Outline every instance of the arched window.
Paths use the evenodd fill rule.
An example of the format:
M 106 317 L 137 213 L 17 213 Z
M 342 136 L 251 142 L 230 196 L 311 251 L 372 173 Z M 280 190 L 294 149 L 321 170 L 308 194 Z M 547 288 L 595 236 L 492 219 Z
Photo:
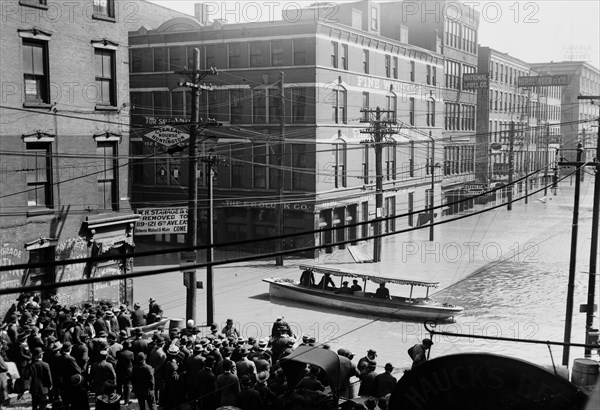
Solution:
M 347 93 L 345 89 L 340 86 L 336 86 L 332 91 L 332 120 L 336 123 L 340 123 L 347 124 Z
M 347 144 L 342 138 L 338 138 L 333 144 L 333 148 L 335 160 L 335 164 L 333 165 L 334 175 L 334 184 L 335 188 L 346 187 L 347 185 L 347 170 L 346 166 L 347 152 Z

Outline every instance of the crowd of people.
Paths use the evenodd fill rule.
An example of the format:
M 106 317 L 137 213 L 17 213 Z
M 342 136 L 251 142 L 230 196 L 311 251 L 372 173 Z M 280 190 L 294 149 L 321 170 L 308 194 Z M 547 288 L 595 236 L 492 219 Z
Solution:
M 114 306 L 110 303 L 86 303 L 81 306 L 61 305 L 55 297 L 41 300 L 39 296 L 25 295 L 20 296 L 6 314 L 2 323 L 0 338 L 0 408 L 8 402 L 8 391 L 21 395 L 29 391 L 33 409 L 59 408 L 85 410 L 94 402 L 96 409 L 119 409 L 121 404 L 130 404 L 133 392 L 141 409 L 174 409 L 186 404 L 193 409 L 211 410 L 223 406 L 235 406 L 244 410 L 286 408 L 287 379 L 279 361 L 299 346 L 330 349 L 328 344 L 319 344 L 315 338 L 308 335 L 297 337 L 282 316 L 274 322 L 270 337 L 258 339 L 254 337 L 244 338 L 229 318 L 221 329 L 216 323 L 203 330 L 188 319 L 185 328 L 166 328 L 161 325 L 162 310 L 154 299 L 150 299 L 147 312 L 137 302 L 131 310 L 127 305 Z M 352 398 L 351 377 L 360 379 L 359 396 L 370 396 L 378 400 L 380 408 L 385 408 L 386 400 L 396 383 L 391 362 L 386 364 L 382 373 L 377 372 L 376 352 L 371 349 L 352 368 L 340 397 Z M 305 377 L 294 387 L 295 391 L 324 394 L 329 383 L 326 374 L 316 366 L 307 366 Z M 340 348 L 336 353 L 352 362 L 354 356 L 348 349 Z M 423 353 L 431 344 L 414 350 L 420 361 L 425 359 Z M 146 331 L 153 322 L 154 329 Z

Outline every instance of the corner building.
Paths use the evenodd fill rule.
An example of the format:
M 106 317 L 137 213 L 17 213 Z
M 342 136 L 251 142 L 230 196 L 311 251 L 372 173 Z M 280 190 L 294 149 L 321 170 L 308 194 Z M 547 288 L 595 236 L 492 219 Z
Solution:
M 1 267 L 114 254 L 114 259 L 100 263 L 81 263 L 62 266 L 6 270 L 0 271 L 0 289 L 36 285 L 51 285 L 58 282 L 120 274 L 131 270 L 131 260 L 123 255 L 133 250 L 133 228 L 137 218 L 130 206 L 129 177 L 129 118 L 128 31 L 141 25 L 158 26 L 159 22 L 182 14 L 142 1 L 85 0 L 74 2 L 47 0 L 17 0 L 1 2 L 0 46 L 0 69 L 2 81 L 2 106 L 0 110 L 0 248 Z M 63 305 L 102 300 L 117 302 L 132 301 L 131 280 L 116 280 L 111 282 L 52 289 L 41 292 L 42 296 L 57 295 Z M 15 300 L 16 295 L 0 295 L 0 311 L 5 312 Z
M 412 212 L 416 214 L 383 222 L 385 233 L 422 223 L 429 203 L 440 204 L 440 175 L 434 176 L 434 190 L 432 194 L 430 169 L 433 140 L 436 152 L 443 152 L 441 141 L 443 105 L 439 91 L 431 80 L 432 69 L 441 79 L 444 74 L 442 56 L 438 53 L 408 44 L 406 40 L 407 29 L 398 24 L 386 34 L 381 5 L 370 0 L 341 5 L 335 22 L 318 17 L 313 8 L 294 14 L 294 19 L 265 23 L 229 24 L 217 20 L 206 26 L 192 19 L 174 19 L 155 30 L 130 32 L 133 122 L 145 127 L 162 122 L 188 121 L 191 105 L 187 91 L 176 87 L 184 64 L 191 66 L 194 47 L 201 51 L 201 69 L 216 67 L 220 75 L 205 78 L 206 85 L 212 84 L 213 91 L 202 91 L 201 117 L 214 118 L 223 126 L 204 130 L 204 148 L 213 148 L 223 159 L 216 167 L 214 198 L 215 245 L 250 239 L 266 239 L 279 233 L 277 209 L 282 185 L 284 233 L 307 233 L 283 242 L 286 249 L 329 244 L 343 240 L 358 241 L 372 233 L 370 224 L 347 226 L 354 223 L 373 220 L 375 216 L 375 155 L 367 134 L 360 132 L 369 126 L 363 122 L 362 108 L 392 110 L 386 119 L 397 121 L 396 133 L 387 137 L 383 151 L 383 217 Z M 187 199 L 187 152 L 175 154 L 160 154 L 133 169 L 133 207 L 185 206 Z M 132 136 L 132 149 L 135 155 L 151 155 L 165 151 L 163 147 L 145 137 L 146 130 L 135 130 Z M 149 247 L 185 244 L 185 234 L 160 234 L 135 238 Z M 208 206 L 205 178 L 201 178 L 199 200 L 201 232 L 205 232 Z M 276 250 L 274 242 L 265 241 L 235 247 L 236 251 L 266 252 Z M 285 75 L 283 84 L 285 107 L 281 112 L 280 73 Z M 280 121 L 283 114 L 286 129 L 282 135 Z M 284 153 L 280 166 L 278 157 L 283 145 Z M 315 233 L 322 228 L 335 229 Z M 333 245 L 324 252 L 334 252 Z M 200 233 L 199 242 L 206 242 Z

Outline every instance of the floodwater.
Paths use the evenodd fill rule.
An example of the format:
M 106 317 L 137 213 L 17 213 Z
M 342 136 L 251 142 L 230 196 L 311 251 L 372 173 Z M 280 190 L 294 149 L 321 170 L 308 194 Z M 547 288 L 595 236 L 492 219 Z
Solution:
M 331 264 L 385 275 L 440 282 L 440 291 L 434 294 L 435 299 L 464 307 L 465 311 L 454 323 L 440 324 L 437 328 L 450 332 L 484 336 L 499 336 L 518 339 L 563 341 L 569 266 L 573 203 L 573 188 L 567 181 L 556 196 L 538 194 L 527 203 L 517 203 L 509 213 L 505 207 L 435 226 L 435 242 L 428 241 L 429 229 L 398 234 L 383 239 L 382 262 L 375 264 L 354 264 L 346 250 L 340 250 L 314 261 L 301 260 L 302 263 Z M 309 334 L 334 349 L 344 346 L 361 358 L 371 347 L 378 352 L 378 370 L 382 371 L 384 364 L 389 361 L 399 370 L 410 365 L 407 349 L 427 335 L 423 323 L 394 320 L 363 315 L 354 315 L 298 304 L 269 301 L 268 285 L 260 280 L 265 277 L 299 278 L 298 260 L 286 259 L 284 267 L 276 267 L 272 261 L 219 266 L 214 268 L 214 321 L 222 325 L 230 316 L 244 336 L 268 337 L 272 323 L 277 316 L 283 315 L 298 335 Z M 545 365 L 562 363 L 563 347 L 531 344 L 437 335 L 430 357 L 465 352 L 487 352 L 505 355 Z M 587 293 L 591 224 L 592 185 L 588 179 L 582 186 L 571 342 L 584 343 L 585 314 L 579 312 L 579 305 L 586 302 Z M 145 302 L 150 296 L 156 297 L 169 317 L 185 317 L 185 292 L 181 273 L 175 272 L 134 280 L 135 301 Z M 206 290 L 198 290 L 197 322 L 206 322 Z M 570 361 L 583 355 L 583 348 L 570 348 Z M 424 290 L 415 288 L 414 297 L 424 296 Z M 199 270 L 198 280 L 204 280 L 204 272 Z M 368 250 L 372 245 L 367 243 L 360 246 Z M 407 290 L 393 287 L 392 291 Z M 596 301 L 600 293 L 596 288 Z

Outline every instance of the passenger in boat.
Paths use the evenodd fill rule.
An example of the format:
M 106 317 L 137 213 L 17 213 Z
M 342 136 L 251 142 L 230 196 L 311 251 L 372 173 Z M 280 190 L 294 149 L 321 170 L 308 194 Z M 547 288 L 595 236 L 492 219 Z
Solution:
M 344 281 L 342 284 L 342 287 L 336 290 L 335 293 L 338 294 L 351 294 L 353 293 L 351 289 L 351 288 L 348 287 L 348 281 Z
M 336 288 L 334 283 L 329 274 L 324 274 L 320 281 L 317 285 L 316 287 L 320 289 L 331 290 L 335 290 Z
M 314 275 L 311 269 L 307 269 L 302 272 L 300 279 L 300 285 L 303 286 L 307 287 L 311 287 L 315 285 L 315 282 Z
M 380 283 L 380 287 L 376 290 L 375 297 L 375 298 L 384 299 L 391 299 L 389 291 L 385 286 L 385 283 L 381 282 L 383 283 Z
M 362 291 L 362 287 L 359 285 L 358 284 L 358 280 L 354 279 L 353 281 L 353 285 L 350 288 L 353 293 L 358 291 Z

